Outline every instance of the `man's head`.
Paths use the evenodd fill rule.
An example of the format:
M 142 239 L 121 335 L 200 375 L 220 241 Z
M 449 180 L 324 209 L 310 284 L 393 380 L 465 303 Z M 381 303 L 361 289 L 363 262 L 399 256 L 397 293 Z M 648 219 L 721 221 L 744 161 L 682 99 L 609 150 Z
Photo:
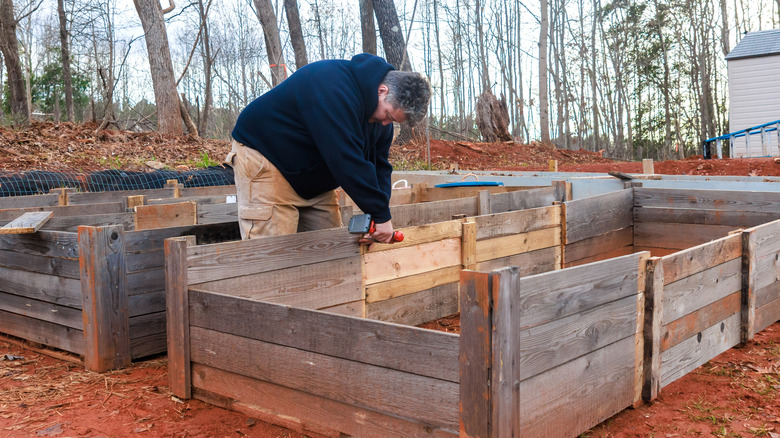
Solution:
M 430 86 L 425 76 L 416 72 L 393 71 L 388 72 L 379 87 L 378 91 L 379 99 L 377 107 L 370 120 L 372 122 L 378 122 L 386 125 L 393 122 L 406 123 L 411 126 L 415 126 L 424 118 L 427 113 L 431 92 Z

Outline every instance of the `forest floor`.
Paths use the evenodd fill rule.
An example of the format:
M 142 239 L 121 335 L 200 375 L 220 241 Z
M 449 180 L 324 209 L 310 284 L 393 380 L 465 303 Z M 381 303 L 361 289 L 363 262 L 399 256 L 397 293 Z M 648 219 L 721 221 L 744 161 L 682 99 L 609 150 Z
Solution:
M 76 358 L 65 353 L 43 354 L 36 347 L 0 336 L 0 438 L 43 436 L 68 437 L 114 437 L 137 436 L 164 437 L 302 437 L 299 433 L 194 400 L 179 400 L 167 388 L 167 361 L 164 355 L 141 361 L 124 370 L 99 374 L 86 371 Z M 582 435 L 586 437 L 751 437 L 755 436 L 780 437 L 780 322 L 759 333 L 746 345 L 731 349 L 691 373 L 664 388 L 656 401 L 627 409 Z M 94 126 L 38 123 L 23 129 L 0 128 L 0 171 L 51 170 L 95 171 L 114 167 L 129 170 L 151 170 L 147 162 L 161 163 L 171 169 L 190 169 L 220 161 L 230 149 L 228 141 L 165 137 L 156 134 L 107 131 L 94 135 Z M 431 141 L 431 160 L 435 169 L 448 169 L 457 162 L 459 170 L 548 171 L 548 159 L 559 160 L 559 171 L 642 173 L 642 163 L 613 161 L 594 152 L 563 150 L 538 144 L 443 142 Z M 686 160 L 654 162 L 655 172 L 665 174 L 767 176 L 780 176 L 780 165 L 768 158 L 709 160 L 689 156 Z M 393 146 L 390 159 L 399 168 L 417 171 L 426 160 L 427 145 Z M 456 318 L 435 322 L 438 330 L 458 331 Z

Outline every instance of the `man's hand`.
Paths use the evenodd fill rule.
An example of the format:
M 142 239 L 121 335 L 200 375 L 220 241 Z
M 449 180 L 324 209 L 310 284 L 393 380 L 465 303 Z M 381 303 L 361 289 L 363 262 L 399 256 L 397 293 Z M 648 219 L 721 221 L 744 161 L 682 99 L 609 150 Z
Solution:
M 392 238 L 394 233 L 394 229 L 391 221 L 387 221 L 387 222 L 375 224 L 375 228 L 374 232 L 363 235 L 359 242 L 362 244 L 377 242 L 382 243 L 391 243 Z

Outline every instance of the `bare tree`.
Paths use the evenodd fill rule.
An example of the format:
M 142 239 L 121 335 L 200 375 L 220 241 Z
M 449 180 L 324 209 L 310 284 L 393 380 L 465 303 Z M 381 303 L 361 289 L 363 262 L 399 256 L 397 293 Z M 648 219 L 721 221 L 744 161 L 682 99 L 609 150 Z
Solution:
M 73 95 L 72 78 L 70 60 L 70 53 L 69 38 L 67 24 L 67 18 L 64 6 L 64 0 L 58 0 L 58 8 L 59 30 L 62 63 L 62 67 L 64 86 L 67 121 L 74 122 L 74 110 Z M 59 102 L 58 98 L 55 102 Z
M 539 122 L 541 139 L 543 143 L 550 143 L 549 122 L 549 104 L 548 81 L 547 49 L 548 29 L 548 0 L 540 0 L 540 34 L 538 46 L 539 46 L 539 97 L 538 101 L 540 116 Z
M 29 120 L 29 109 L 26 96 L 25 87 L 25 79 L 23 73 L 18 50 L 19 44 L 16 34 L 17 22 L 14 12 L 14 5 L 12 0 L 0 0 L 0 48 L 5 62 L 8 81 L 10 100 L 11 114 L 15 121 L 19 123 L 27 123 Z
M 284 6 L 290 34 L 290 38 L 294 51 L 296 65 L 296 69 L 303 67 L 308 63 L 305 41 L 304 38 L 299 15 L 297 0 L 284 0 Z
M 393 0 L 374 0 L 374 7 L 377 20 L 384 49 L 387 56 L 387 61 L 396 68 L 403 71 L 410 71 L 411 67 L 401 27 Z
M 376 30 L 374 18 L 374 11 L 373 0 L 359 0 L 359 7 L 361 19 L 362 48 L 363 52 L 376 55 L 377 51 Z
M 281 40 L 273 6 L 270 0 L 254 0 L 255 7 L 257 8 L 256 13 L 262 25 L 271 72 L 273 87 L 282 82 L 287 77 L 286 64 L 283 55 L 281 44 Z
M 180 104 L 176 88 L 169 46 L 165 26 L 163 11 L 158 0 L 133 0 L 144 30 L 157 111 L 157 130 L 161 133 L 173 135 L 182 135 L 183 131 Z M 172 0 L 169 11 L 174 7 Z

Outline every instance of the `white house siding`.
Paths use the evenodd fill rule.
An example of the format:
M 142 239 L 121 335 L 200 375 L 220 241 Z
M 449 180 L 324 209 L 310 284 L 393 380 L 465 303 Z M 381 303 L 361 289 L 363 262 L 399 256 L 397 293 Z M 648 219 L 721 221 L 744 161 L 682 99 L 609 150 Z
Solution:
M 771 55 L 758 57 L 729 60 L 728 65 L 729 93 L 729 131 L 733 132 L 770 122 L 780 119 L 780 55 Z M 766 133 L 763 146 L 761 139 L 761 135 L 757 133 L 750 136 L 750 151 L 747 150 L 745 137 L 734 139 L 734 148 L 730 156 L 737 157 L 780 156 L 780 149 L 778 145 L 778 135 L 776 131 Z

